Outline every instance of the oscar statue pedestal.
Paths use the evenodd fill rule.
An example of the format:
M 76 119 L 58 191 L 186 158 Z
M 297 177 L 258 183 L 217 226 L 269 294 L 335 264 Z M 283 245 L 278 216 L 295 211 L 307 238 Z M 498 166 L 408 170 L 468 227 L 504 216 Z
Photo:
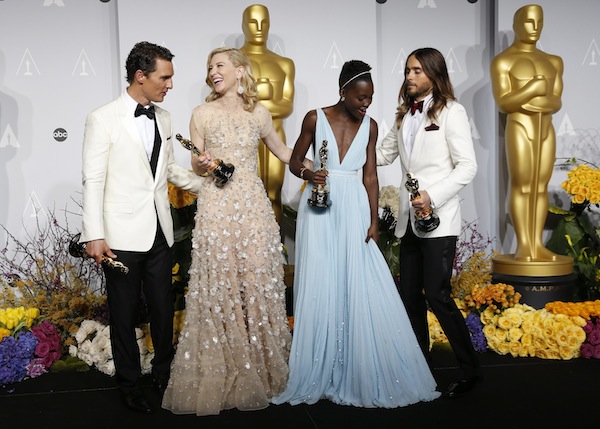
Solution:
M 505 254 L 492 257 L 492 283 L 502 283 L 510 285 L 522 295 L 520 303 L 526 304 L 537 309 L 543 308 L 546 303 L 553 301 L 571 301 L 575 289 L 577 277 L 573 270 L 573 261 L 571 257 L 559 255 L 555 261 L 516 261 L 513 254 Z

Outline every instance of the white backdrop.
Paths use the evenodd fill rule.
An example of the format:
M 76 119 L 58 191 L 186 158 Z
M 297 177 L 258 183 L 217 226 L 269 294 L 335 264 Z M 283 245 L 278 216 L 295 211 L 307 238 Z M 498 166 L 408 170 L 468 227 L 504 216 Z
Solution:
M 223 0 L 216 2 L 189 0 L 0 0 L 0 221 L 15 237 L 24 238 L 26 229 L 45 219 L 50 208 L 78 210 L 81 185 L 81 148 L 85 116 L 90 110 L 115 98 L 125 87 L 124 59 L 136 41 L 146 40 L 168 47 L 175 55 L 174 89 L 161 105 L 173 113 L 176 131 L 187 135 L 191 109 L 204 101 L 207 91 L 204 83 L 206 58 L 211 49 L 223 45 L 239 47 L 244 43 L 241 27 L 243 10 L 255 0 Z M 342 62 L 358 58 L 374 66 L 375 100 L 368 113 L 380 124 L 380 140 L 392 125 L 406 56 L 417 47 L 431 46 L 440 50 L 446 57 L 459 101 L 465 105 L 471 122 L 479 168 L 476 180 L 463 191 L 463 218 L 478 221 L 480 232 L 499 239 L 497 245 L 504 253 L 514 248 L 514 236 L 505 211 L 507 176 L 499 117 L 491 92 L 489 64 L 494 55 L 513 42 L 512 20 L 515 10 L 529 2 L 514 0 L 265 0 L 260 3 L 268 7 L 271 20 L 268 48 L 295 61 L 296 69 L 294 112 L 284 121 L 288 145 L 293 146 L 306 111 L 337 102 L 337 79 Z M 600 163 L 599 111 L 593 102 L 600 97 L 600 30 L 596 22 L 600 12 L 600 3 L 595 0 L 575 0 L 568 2 L 539 0 L 544 10 L 544 28 L 539 45 L 544 51 L 561 56 L 565 63 L 563 107 L 553 118 L 558 137 L 557 156 L 576 156 Z M 287 171 L 283 191 L 283 202 L 297 206 L 301 182 Z M 379 168 L 381 186 L 401 183 L 395 166 Z M 566 173 L 558 170 L 552 178 L 552 202 L 561 202 L 564 196 L 557 188 Z M 182 148 L 175 148 L 179 164 L 189 167 L 189 154 Z M 79 229 L 79 216 L 71 216 L 71 229 Z

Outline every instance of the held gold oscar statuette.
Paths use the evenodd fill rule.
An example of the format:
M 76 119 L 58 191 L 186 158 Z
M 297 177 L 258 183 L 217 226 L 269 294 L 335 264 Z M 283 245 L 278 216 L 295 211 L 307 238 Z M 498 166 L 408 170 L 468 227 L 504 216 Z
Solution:
M 329 199 L 329 190 L 327 185 L 316 185 L 318 186 L 313 186 L 311 198 L 307 201 L 310 206 L 321 209 L 326 209 L 331 205 L 331 201 Z M 327 146 L 329 141 L 325 140 L 324 139 L 318 153 L 320 165 L 319 170 L 327 170 L 328 150 Z
M 70 255 L 76 257 L 85 259 L 89 257 L 86 252 L 86 243 L 80 243 L 79 241 L 81 233 L 79 233 L 74 236 L 70 240 L 68 249 Z M 127 274 L 129 272 L 129 268 L 119 261 L 117 261 L 105 255 L 104 255 L 101 263 L 112 269 L 117 269 L 123 273 L 123 274 Z
M 213 178 L 217 187 L 223 187 L 233 175 L 235 168 L 231 163 L 225 163 L 219 159 L 213 159 L 213 165 L 210 167 L 208 172 Z M 180 134 L 176 134 L 177 140 L 187 149 L 191 151 L 198 156 L 201 156 L 202 154 L 194 144 L 188 139 L 183 138 Z
M 415 210 L 416 222 L 416 229 L 421 232 L 430 232 L 434 230 L 439 226 L 440 220 L 430 207 L 423 210 Z M 407 180 L 405 184 L 406 189 L 410 192 L 410 201 L 421 198 L 421 196 L 418 190 L 419 186 L 418 180 L 412 177 L 411 174 L 407 173 Z

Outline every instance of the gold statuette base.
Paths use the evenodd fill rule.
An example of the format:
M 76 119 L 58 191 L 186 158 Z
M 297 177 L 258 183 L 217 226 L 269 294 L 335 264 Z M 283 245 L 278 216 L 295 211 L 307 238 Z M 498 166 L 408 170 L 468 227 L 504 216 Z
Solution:
M 513 254 L 504 254 L 502 255 L 497 255 L 492 258 L 492 273 L 505 274 L 505 275 L 537 277 L 560 276 L 572 274 L 574 271 L 572 257 L 561 255 L 557 255 L 557 259 L 553 261 L 523 261 L 515 260 Z

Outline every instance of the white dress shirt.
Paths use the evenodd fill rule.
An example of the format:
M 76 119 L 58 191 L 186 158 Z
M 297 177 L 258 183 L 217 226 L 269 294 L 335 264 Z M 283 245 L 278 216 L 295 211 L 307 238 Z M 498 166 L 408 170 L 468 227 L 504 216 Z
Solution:
M 153 150 L 155 135 L 155 121 L 149 118 L 145 115 L 141 115 L 137 117 L 133 116 L 138 104 L 124 89 L 123 96 L 129 111 L 130 111 L 135 123 L 142 141 L 144 144 L 149 161 Z M 145 106 L 143 107 L 147 108 L 150 106 Z

